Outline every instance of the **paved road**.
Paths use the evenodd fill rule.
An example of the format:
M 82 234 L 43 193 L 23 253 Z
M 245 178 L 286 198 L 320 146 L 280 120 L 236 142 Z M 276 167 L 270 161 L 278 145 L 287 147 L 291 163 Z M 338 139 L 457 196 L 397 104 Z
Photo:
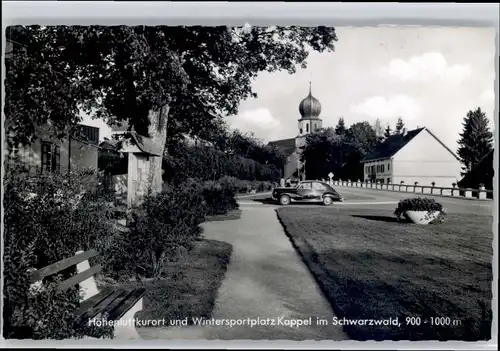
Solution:
M 362 208 L 369 208 L 375 206 L 380 209 L 394 210 L 397 202 L 404 198 L 421 196 L 434 198 L 439 202 L 447 209 L 449 213 L 471 213 L 487 215 L 492 215 L 494 208 L 494 201 L 488 200 L 480 200 L 439 196 L 434 196 L 427 194 L 423 194 L 405 193 L 362 188 L 340 187 L 334 187 L 341 193 L 345 199 L 345 203 L 335 203 L 330 207 L 335 209 L 335 206 L 350 206 Z M 259 196 L 253 197 L 246 197 L 241 199 L 240 203 L 253 208 L 260 208 L 262 203 L 258 201 Z M 290 206 L 319 206 L 316 204 L 293 204 Z M 279 206 L 272 204 L 267 204 L 266 207 L 275 208 Z M 261 198 L 266 196 L 260 196 Z
M 377 201 L 391 201 L 396 202 L 404 198 L 421 196 L 422 197 L 430 197 L 441 203 L 451 213 L 464 213 L 487 214 L 492 214 L 494 202 L 490 200 L 481 200 L 460 198 L 456 198 L 441 196 L 434 196 L 427 194 L 421 194 L 405 193 L 388 191 L 345 187 L 339 187 L 337 188 L 347 199 L 351 196 L 362 195 L 372 197 Z M 366 200 L 366 202 L 373 201 L 371 200 Z M 389 206 L 392 208 L 395 206 Z
M 224 241 L 233 244 L 233 252 L 225 279 L 219 291 L 213 318 L 219 320 L 225 320 L 267 319 L 275 321 L 275 325 L 266 325 L 250 327 L 246 325 L 229 327 L 222 326 L 158 328 L 141 328 L 140 332 L 142 339 L 200 339 L 245 340 L 342 340 L 347 338 L 340 326 L 318 326 L 315 318 L 327 319 L 330 325 L 334 314 L 329 304 L 320 291 L 315 281 L 286 236 L 275 212 L 267 206 L 254 202 L 249 198 L 241 199 L 242 218 L 238 220 L 204 223 L 204 234 L 206 238 Z M 294 321 L 311 318 L 313 325 L 298 327 L 278 325 L 280 316 L 282 324 L 286 320 Z

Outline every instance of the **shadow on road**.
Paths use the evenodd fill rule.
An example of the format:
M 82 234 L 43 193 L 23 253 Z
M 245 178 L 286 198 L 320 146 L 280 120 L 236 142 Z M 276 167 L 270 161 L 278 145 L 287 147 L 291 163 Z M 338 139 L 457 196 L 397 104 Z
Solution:
M 257 202 L 264 204 L 276 205 L 277 203 L 277 201 L 271 198 L 261 198 L 259 199 L 252 199 L 252 201 Z
M 361 218 L 374 221 L 378 221 L 395 223 L 406 222 L 403 220 L 398 220 L 398 219 L 394 217 L 384 216 L 364 215 L 351 215 L 352 217 Z
M 271 198 L 261 198 L 259 199 L 252 199 L 252 201 L 257 202 L 264 204 L 271 205 L 279 205 L 279 202 Z M 313 205 L 322 205 L 322 203 L 320 202 L 293 202 L 288 205 L 295 205 L 293 206 L 300 205 L 304 205 L 308 206 Z

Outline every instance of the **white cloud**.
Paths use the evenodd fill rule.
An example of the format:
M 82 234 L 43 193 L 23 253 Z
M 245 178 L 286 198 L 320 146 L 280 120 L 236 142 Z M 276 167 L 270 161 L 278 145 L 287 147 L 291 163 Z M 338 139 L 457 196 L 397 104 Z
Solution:
M 404 82 L 414 81 L 421 82 L 429 82 L 440 78 L 448 81 L 451 83 L 460 83 L 471 75 L 471 66 L 464 64 L 460 64 L 450 65 L 442 54 L 438 52 L 430 52 L 417 56 L 413 56 L 407 61 L 400 58 L 397 58 L 390 61 L 389 64 L 379 69 L 380 75 L 388 75 L 396 78 Z
M 375 118 L 380 118 L 384 120 L 392 120 L 401 117 L 407 120 L 411 120 L 419 118 L 421 114 L 421 110 L 420 106 L 416 100 L 406 95 L 395 95 L 388 98 L 381 96 L 370 97 L 360 104 L 351 106 L 351 112 Z
M 280 121 L 272 116 L 271 112 L 266 108 L 257 108 L 259 109 L 248 110 L 244 111 L 236 116 L 233 125 L 236 128 L 240 128 L 249 126 L 253 126 L 257 127 L 261 129 L 268 130 L 274 129 L 280 125 Z
M 489 101 L 494 101 L 495 99 L 495 94 L 493 89 L 489 89 L 491 90 L 486 90 L 482 93 L 480 97 L 482 100 Z
M 235 116 L 229 118 L 231 118 L 230 124 L 233 129 L 238 129 L 244 132 L 254 132 L 256 136 L 265 140 L 273 140 L 278 136 L 281 130 L 281 123 L 279 119 L 273 116 L 268 108 L 258 108 L 254 109 L 247 109 Z

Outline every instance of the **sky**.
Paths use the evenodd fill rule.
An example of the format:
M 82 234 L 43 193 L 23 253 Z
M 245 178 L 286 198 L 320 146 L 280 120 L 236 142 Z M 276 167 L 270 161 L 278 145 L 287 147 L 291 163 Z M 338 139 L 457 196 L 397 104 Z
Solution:
M 469 110 L 481 107 L 490 119 L 490 126 L 494 129 L 495 32 L 494 28 L 420 27 L 381 26 L 377 27 L 336 27 L 338 39 L 334 53 L 322 53 L 312 52 L 308 59 L 308 69 L 298 69 L 296 74 L 291 75 L 286 72 L 261 73 L 252 84 L 259 98 L 242 101 L 238 115 L 227 117 L 230 127 L 253 133 L 265 142 L 294 137 L 298 134 L 299 102 L 308 95 L 310 80 L 313 95 L 321 102 L 323 127 L 334 126 L 342 115 L 347 125 L 362 121 L 373 123 L 379 117 L 384 127 L 388 124 L 394 129 L 397 118 L 402 117 L 408 129 L 426 126 L 453 150 L 456 150 L 463 119 Z M 109 135 L 109 128 L 100 121 L 91 121 L 86 117 L 83 123 L 101 127 L 101 137 Z

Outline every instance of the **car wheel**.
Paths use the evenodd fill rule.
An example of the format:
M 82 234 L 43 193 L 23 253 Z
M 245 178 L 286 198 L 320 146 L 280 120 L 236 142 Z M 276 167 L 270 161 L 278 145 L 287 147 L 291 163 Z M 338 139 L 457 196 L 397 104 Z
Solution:
M 327 206 L 331 205 L 333 201 L 331 197 L 329 196 L 325 196 L 323 199 L 323 203 L 326 207 Z
M 286 205 L 290 204 L 290 197 L 287 195 L 282 195 L 280 198 L 280 204 L 282 205 Z

